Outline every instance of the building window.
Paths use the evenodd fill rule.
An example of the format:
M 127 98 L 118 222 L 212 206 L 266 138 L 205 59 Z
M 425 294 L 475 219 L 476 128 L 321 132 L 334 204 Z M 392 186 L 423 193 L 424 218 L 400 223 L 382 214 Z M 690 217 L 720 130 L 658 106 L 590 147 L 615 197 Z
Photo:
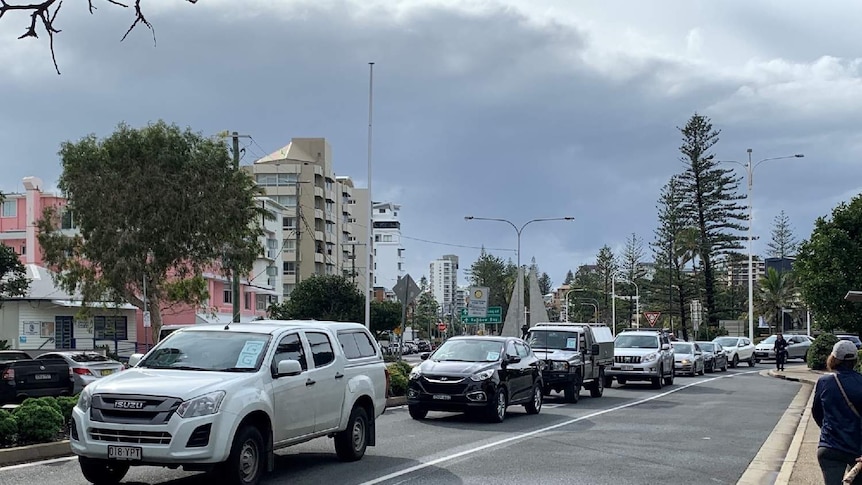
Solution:
M 128 340 L 127 321 L 127 317 L 123 316 L 94 316 L 94 338 L 97 340 Z
M 287 239 L 283 241 L 283 248 L 288 251 L 295 251 L 296 245 L 296 240 L 294 239 Z
M 297 204 L 297 197 L 294 195 L 282 195 L 278 196 L 272 196 L 271 198 L 275 199 L 277 203 L 285 207 L 295 207 Z
M 391 235 L 383 235 L 382 238 L 382 242 L 393 242 L 393 236 Z
M 380 242 L 381 238 L 381 236 L 379 235 L 375 235 L 374 237 L 374 241 L 376 242 Z
M 247 311 L 251 309 L 251 293 L 247 292 L 243 293 L 244 299 L 244 307 Z
M 3 201 L 2 206 L 2 217 L 17 217 L 17 199 L 13 200 L 9 200 Z
M 295 286 L 294 284 L 283 284 L 283 294 L 285 297 L 289 297 L 293 290 L 294 290 Z
M 263 186 L 275 186 L 290 185 L 296 183 L 298 179 L 298 174 L 294 173 L 280 173 L 278 174 L 256 174 L 255 178 L 258 185 Z
M 267 310 L 268 304 L 268 300 L 267 295 L 263 295 L 260 294 L 256 295 L 256 310 L 259 311 L 263 311 Z
M 26 245 L 22 245 L 21 248 L 21 255 L 26 255 Z
M 73 211 L 69 210 L 64 210 L 61 217 L 60 228 L 68 230 L 71 229 L 75 229 L 77 226 L 75 220 Z
M 230 289 L 224 289 L 223 292 L 223 303 L 226 304 L 232 304 L 233 302 L 233 297 L 232 290 Z
M 293 217 L 283 217 L 283 228 L 292 230 L 296 228 L 296 219 Z
M 291 261 L 286 261 L 284 262 L 283 263 L 283 274 L 286 275 L 295 275 L 296 272 L 295 267 L 295 262 Z

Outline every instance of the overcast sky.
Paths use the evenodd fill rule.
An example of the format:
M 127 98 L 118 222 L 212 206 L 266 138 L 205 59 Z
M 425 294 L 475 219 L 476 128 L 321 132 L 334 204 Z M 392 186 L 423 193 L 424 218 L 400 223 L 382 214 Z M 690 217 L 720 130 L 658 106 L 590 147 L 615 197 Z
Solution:
M 851 1 L 726 1 L 418 0 L 254 0 L 144 1 L 144 11 L 155 28 L 157 46 L 146 28 L 137 28 L 124 43 L 119 41 L 132 19 L 132 11 L 97 0 L 98 11 L 90 16 L 83 1 L 65 3 L 57 20 L 56 52 L 62 75 L 54 73 L 46 38 L 15 41 L 30 19 L 10 13 L 0 23 L 0 191 L 22 191 L 21 178 L 34 174 L 54 186 L 60 173 L 58 144 L 91 133 L 106 137 L 121 120 L 137 126 L 162 118 L 210 135 L 228 129 L 251 135 L 243 165 L 300 137 L 326 137 L 332 146 L 335 172 L 366 184 L 368 62 L 375 62 L 373 199 L 400 203 L 408 272 L 417 280 L 428 273 L 428 262 L 450 252 L 459 255 L 464 269 L 479 255 L 478 247 L 515 248 L 515 230 L 501 223 L 463 221 L 463 215 L 507 218 L 519 225 L 533 218 L 573 216 L 575 221 L 530 224 L 522 235 L 522 261 L 533 257 L 558 285 L 568 270 L 591 262 L 605 243 L 620 253 L 632 233 L 643 239 L 648 260 L 656 221 L 656 204 L 662 184 L 685 167 L 679 160 L 680 127 L 695 112 L 707 115 L 722 133 L 714 152 L 719 159 L 747 161 L 746 148 L 752 148 L 754 160 L 803 152 L 806 158 L 765 162 L 754 171 L 755 254 L 764 254 L 774 216 L 785 209 L 800 240 L 809 237 L 815 219 L 862 191 L 860 58 L 862 3 Z M 515 259 L 512 251 L 491 251 Z

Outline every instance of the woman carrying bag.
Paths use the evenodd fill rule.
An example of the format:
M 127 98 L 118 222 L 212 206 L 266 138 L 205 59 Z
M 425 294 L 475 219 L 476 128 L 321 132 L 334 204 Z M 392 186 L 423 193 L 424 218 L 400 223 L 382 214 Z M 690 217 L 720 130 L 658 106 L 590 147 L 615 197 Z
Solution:
M 862 477 L 852 481 L 843 481 L 846 472 L 855 470 L 858 474 L 858 469 L 850 470 L 862 456 L 862 419 L 859 414 L 862 409 L 862 375 L 854 370 L 857 359 L 857 349 L 853 343 L 842 340 L 835 344 L 827 360 L 827 367 L 832 373 L 824 375 L 818 379 L 814 392 L 812 416 L 821 429 L 817 455 L 822 474 L 826 485 L 862 484 Z

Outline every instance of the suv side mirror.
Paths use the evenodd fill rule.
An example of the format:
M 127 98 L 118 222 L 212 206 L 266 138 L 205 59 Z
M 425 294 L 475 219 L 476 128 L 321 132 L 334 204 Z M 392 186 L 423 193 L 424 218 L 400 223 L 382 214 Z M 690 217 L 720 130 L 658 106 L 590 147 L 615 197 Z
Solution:
M 519 363 L 521 360 L 521 358 L 517 356 L 506 355 L 505 362 L 510 364 Z
M 600 346 L 597 344 L 592 344 L 590 351 L 592 355 L 599 355 L 600 353 Z

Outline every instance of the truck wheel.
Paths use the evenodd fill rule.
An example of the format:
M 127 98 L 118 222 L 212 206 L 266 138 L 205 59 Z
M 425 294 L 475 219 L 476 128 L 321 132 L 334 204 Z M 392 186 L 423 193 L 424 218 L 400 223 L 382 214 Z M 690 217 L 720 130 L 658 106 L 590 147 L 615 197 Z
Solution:
M 79 462 L 80 468 L 86 480 L 96 485 L 116 485 L 122 480 L 130 468 L 130 464 L 124 463 L 83 457 L 79 457 Z
M 543 395 L 542 388 L 536 385 L 533 390 L 533 396 L 530 402 L 525 405 L 526 412 L 529 414 L 539 414 L 543 403 Z
M 604 375 L 604 370 L 600 369 L 598 377 L 594 381 L 590 389 L 590 395 L 594 398 L 600 398 L 603 394 L 605 378 Z
M 355 406 L 351 412 L 349 419 L 347 429 L 336 434 L 334 439 L 336 452 L 339 459 L 346 462 L 359 461 L 364 455 L 367 447 L 368 437 L 369 419 L 365 410 L 359 406 Z
M 427 416 L 428 410 L 420 406 L 416 405 L 408 405 L 408 410 L 410 415 L 412 419 L 417 420 L 422 420 Z
M 487 410 L 488 415 L 487 415 L 489 422 L 499 423 L 503 422 L 506 416 L 507 400 L 506 388 L 500 387 L 497 391 L 494 398 L 490 404 L 490 406 Z
M 574 380 L 565 384 L 564 391 L 564 401 L 571 403 L 576 403 L 579 401 L 580 387 L 580 380 L 577 376 Z
M 227 460 L 216 467 L 214 476 L 218 482 L 227 484 L 250 485 L 257 485 L 263 473 L 266 460 L 264 455 L 265 451 L 262 435 L 256 427 L 249 425 L 244 425 L 237 432 L 234 438 L 230 454 Z

